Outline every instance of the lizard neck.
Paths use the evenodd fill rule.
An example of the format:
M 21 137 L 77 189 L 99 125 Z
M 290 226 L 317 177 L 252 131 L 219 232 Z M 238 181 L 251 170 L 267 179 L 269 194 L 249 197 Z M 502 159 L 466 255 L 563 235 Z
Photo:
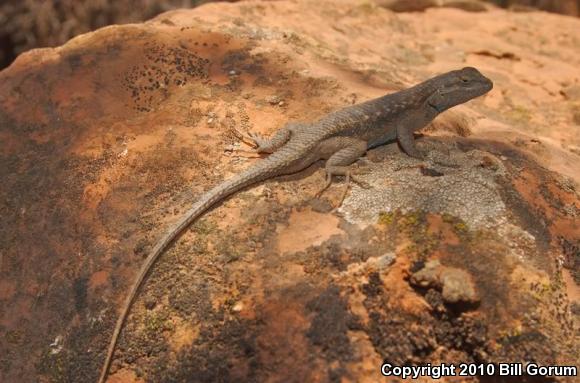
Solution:
M 433 93 L 437 91 L 438 78 L 433 78 L 406 89 L 401 93 L 405 93 L 405 96 L 410 104 L 415 106 L 418 108 L 423 108 L 427 109 L 427 100 Z

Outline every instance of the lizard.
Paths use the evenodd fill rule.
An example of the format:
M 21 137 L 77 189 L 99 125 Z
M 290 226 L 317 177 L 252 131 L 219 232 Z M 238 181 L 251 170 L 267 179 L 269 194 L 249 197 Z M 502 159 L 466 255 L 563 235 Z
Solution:
M 252 185 L 279 176 L 298 172 L 321 160 L 325 160 L 326 184 L 323 190 L 331 184 L 333 176 L 345 176 L 347 185 L 352 176 L 351 165 L 363 156 L 368 150 L 395 140 L 406 154 L 417 159 L 424 159 L 424 154 L 415 146 L 414 133 L 429 124 L 436 116 L 450 108 L 485 94 L 492 89 L 494 83 L 471 66 L 438 75 L 409 88 L 332 112 L 312 123 L 289 122 L 274 133 L 269 139 L 257 134 L 248 134 L 248 138 L 254 143 L 254 152 L 270 154 L 231 178 L 224 181 L 203 194 L 161 238 L 155 245 L 140 268 L 123 305 L 111 338 L 98 383 L 105 382 L 120 333 L 139 290 L 153 265 L 160 256 L 185 229 L 204 213 L 233 194 Z

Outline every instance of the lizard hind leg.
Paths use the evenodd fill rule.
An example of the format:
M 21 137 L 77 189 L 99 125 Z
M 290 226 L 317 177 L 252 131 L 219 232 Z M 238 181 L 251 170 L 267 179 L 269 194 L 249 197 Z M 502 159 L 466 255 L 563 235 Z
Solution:
M 252 133 L 250 132 L 246 134 L 239 133 L 242 140 L 243 141 L 253 147 L 253 150 L 257 153 L 272 153 L 287 143 L 291 136 L 293 124 L 287 124 L 274 133 L 274 134 L 271 138 L 267 138 L 257 133 Z
M 320 197 L 324 191 L 328 189 L 332 183 L 332 176 L 345 176 L 345 187 L 338 205 L 340 208 L 350 187 L 351 180 L 364 186 L 365 183 L 357 180 L 353 175 L 355 173 L 349 165 L 355 162 L 366 153 L 367 147 L 366 141 L 358 139 L 343 137 L 335 137 L 324 141 L 319 149 L 324 154 L 332 151 L 325 164 L 326 176 L 326 181 L 324 187 L 315 196 Z
M 370 186 L 367 183 L 355 177 L 356 174 L 360 174 L 360 172 L 352 169 L 348 166 L 334 166 L 330 168 L 326 166 L 326 181 L 324 186 L 316 195 L 317 199 L 331 186 L 332 182 L 332 176 L 336 175 L 345 177 L 344 188 L 338 203 L 337 208 L 341 206 L 350 188 L 351 182 L 356 183 L 362 187 L 367 188 Z

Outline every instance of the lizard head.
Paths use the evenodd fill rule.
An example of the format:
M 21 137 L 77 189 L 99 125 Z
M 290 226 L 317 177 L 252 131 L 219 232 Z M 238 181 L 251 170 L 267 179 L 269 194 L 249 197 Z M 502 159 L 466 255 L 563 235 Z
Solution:
M 492 89 L 493 85 L 492 81 L 483 75 L 476 69 L 472 67 L 466 67 L 460 70 L 451 71 L 433 78 L 434 90 L 427 100 L 427 104 L 440 113 L 454 106 L 461 104 L 486 93 Z

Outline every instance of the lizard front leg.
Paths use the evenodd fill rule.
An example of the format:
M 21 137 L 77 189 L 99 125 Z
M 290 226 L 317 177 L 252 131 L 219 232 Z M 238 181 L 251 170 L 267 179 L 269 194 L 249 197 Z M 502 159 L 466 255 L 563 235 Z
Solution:
M 322 158 L 328 158 L 325 165 L 326 175 L 326 185 L 316 194 L 319 196 L 331 185 L 333 176 L 337 175 L 346 177 L 346 183 L 345 188 L 338 206 L 342 204 L 350 185 L 351 180 L 358 182 L 352 177 L 353 172 L 349 166 L 355 162 L 365 154 L 367 150 L 367 143 L 365 140 L 347 137 L 332 137 L 320 143 L 318 149 Z
M 405 153 L 410 156 L 418 159 L 423 160 L 425 156 L 419 150 L 416 146 L 415 141 L 413 134 L 413 130 L 411 129 L 402 122 L 397 128 L 397 138 L 400 145 Z
M 433 151 L 428 152 L 426 156 L 417 148 L 413 134 L 413 130 L 408 129 L 404 125 L 400 125 L 397 129 L 397 136 L 399 143 L 406 154 L 411 157 L 416 158 L 425 162 L 439 165 L 447 167 L 458 167 L 459 165 L 448 157 L 446 158 Z M 424 163 L 417 167 L 425 167 L 428 166 Z

